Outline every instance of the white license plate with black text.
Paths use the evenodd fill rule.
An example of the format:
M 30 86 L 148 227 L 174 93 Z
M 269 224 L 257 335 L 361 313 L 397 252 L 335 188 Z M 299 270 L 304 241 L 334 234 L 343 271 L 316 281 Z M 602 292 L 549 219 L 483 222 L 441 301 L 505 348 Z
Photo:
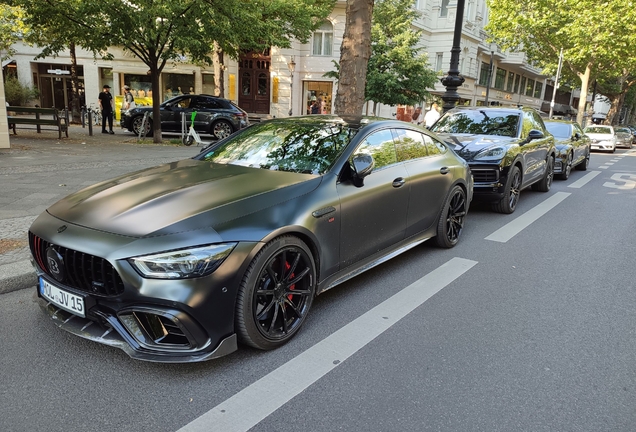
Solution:
M 50 302 L 65 310 L 81 317 L 85 317 L 84 299 L 81 297 L 68 292 L 57 287 L 51 284 L 44 279 L 40 278 L 39 290 L 41 295 Z

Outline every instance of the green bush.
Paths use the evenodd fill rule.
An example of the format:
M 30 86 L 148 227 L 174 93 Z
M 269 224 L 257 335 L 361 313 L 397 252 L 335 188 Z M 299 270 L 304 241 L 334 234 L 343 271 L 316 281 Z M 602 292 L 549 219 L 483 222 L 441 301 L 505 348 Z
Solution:
M 39 97 L 39 93 L 37 89 L 23 84 L 15 77 L 7 77 L 4 84 L 5 90 L 5 96 L 6 100 L 10 106 L 25 106 L 30 102 Z

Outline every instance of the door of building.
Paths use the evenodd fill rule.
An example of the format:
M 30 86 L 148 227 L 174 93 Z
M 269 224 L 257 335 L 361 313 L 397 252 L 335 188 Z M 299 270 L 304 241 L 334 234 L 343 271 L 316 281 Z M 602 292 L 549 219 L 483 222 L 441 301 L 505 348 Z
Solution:
M 240 107 L 249 113 L 264 114 L 269 114 L 270 104 L 270 71 L 271 57 L 269 49 L 263 52 L 258 52 L 250 51 L 241 55 L 239 63 L 239 96 L 238 101 Z

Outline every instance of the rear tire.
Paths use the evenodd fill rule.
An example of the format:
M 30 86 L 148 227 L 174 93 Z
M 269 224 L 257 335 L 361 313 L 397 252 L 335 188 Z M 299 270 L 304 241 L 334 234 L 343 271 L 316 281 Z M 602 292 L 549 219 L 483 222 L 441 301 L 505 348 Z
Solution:
M 546 171 L 543 178 L 538 182 L 533 185 L 533 189 L 542 192 L 547 192 L 550 190 L 553 179 L 554 173 L 554 157 L 550 156 L 547 162 Z
M 576 170 L 582 171 L 586 171 L 588 167 L 589 163 L 590 155 L 590 153 L 589 150 L 586 156 L 583 161 L 576 165 Z
M 311 307 L 316 290 L 316 267 L 310 250 L 304 242 L 293 236 L 282 236 L 271 241 L 261 249 L 250 264 L 240 285 L 236 303 L 235 328 L 241 343 L 263 350 L 275 349 L 289 341 L 299 330 Z
M 211 132 L 218 140 L 223 139 L 231 135 L 234 131 L 233 127 L 228 121 L 224 120 L 219 120 L 212 124 L 211 128 Z
M 444 205 L 437 227 L 437 233 L 435 239 L 437 246 L 445 248 L 453 248 L 458 242 L 463 228 L 468 206 L 465 192 L 460 186 L 456 185 L 449 194 Z
M 506 183 L 504 195 L 500 201 L 492 205 L 492 209 L 498 213 L 509 214 L 513 213 L 515 210 L 519 200 L 521 183 L 521 172 L 518 166 L 514 165 L 510 169 Z

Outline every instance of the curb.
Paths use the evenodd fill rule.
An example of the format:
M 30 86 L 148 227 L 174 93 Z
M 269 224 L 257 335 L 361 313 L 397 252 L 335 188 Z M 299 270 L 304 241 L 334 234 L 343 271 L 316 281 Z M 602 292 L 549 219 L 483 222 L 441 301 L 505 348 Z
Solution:
M 37 285 L 37 279 L 35 271 L 29 260 L 24 260 L 8 264 L 0 265 L 0 274 L 2 275 L 0 278 L 0 294 L 3 294 L 23 289 L 34 287 Z

